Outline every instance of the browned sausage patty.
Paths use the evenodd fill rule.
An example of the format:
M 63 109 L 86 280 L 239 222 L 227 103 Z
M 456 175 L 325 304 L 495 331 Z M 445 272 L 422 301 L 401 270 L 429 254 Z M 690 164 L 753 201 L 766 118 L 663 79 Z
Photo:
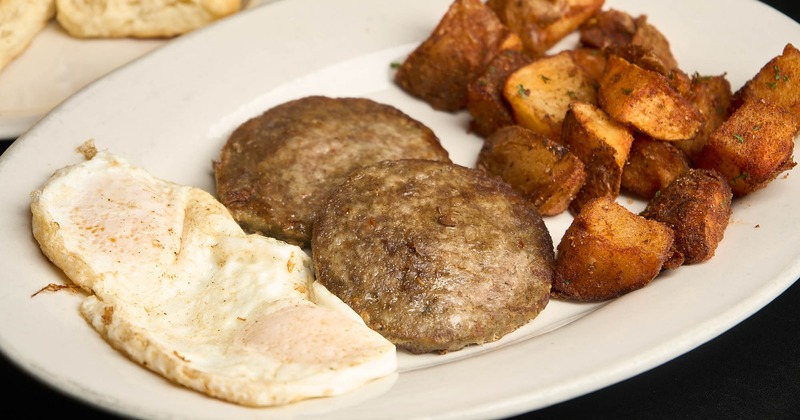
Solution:
M 233 132 L 222 149 L 219 159 L 213 163 L 218 198 L 231 212 L 233 216 L 246 231 L 259 233 L 305 247 L 309 246 L 313 220 L 324 199 L 355 168 L 387 159 L 416 158 L 450 161 L 448 153 L 430 129 L 392 106 L 361 98 L 336 98 L 310 96 L 281 104 L 244 123 Z
M 506 184 L 480 171 L 451 163 L 420 160 L 383 161 L 357 170 L 331 195 L 320 212 L 313 231 L 312 252 L 318 281 L 355 310 L 369 326 L 397 345 L 413 353 L 457 351 L 468 345 L 494 341 L 533 319 L 548 304 L 554 266 L 554 249 L 550 234 L 536 209 Z

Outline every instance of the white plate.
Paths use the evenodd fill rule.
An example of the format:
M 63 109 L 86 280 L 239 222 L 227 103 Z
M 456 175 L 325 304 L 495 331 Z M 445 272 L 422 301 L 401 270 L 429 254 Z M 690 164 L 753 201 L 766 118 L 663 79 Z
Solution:
M 36 36 L 25 51 L 0 71 L 0 139 L 16 138 L 27 130 L 40 118 L 62 101 L 96 79 L 166 43 L 166 39 L 82 39 L 71 37 L 53 20 Z M 265 4 L 270 0 L 245 0 L 243 4 L 249 7 Z
M 576 304 L 553 301 L 534 321 L 496 343 L 439 356 L 400 354 L 400 375 L 342 397 L 309 401 L 275 409 L 252 409 L 221 402 L 171 384 L 113 351 L 78 314 L 79 297 L 68 292 L 32 294 L 49 283 L 64 281 L 64 276 L 42 256 L 30 233 L 29 196 L 56 169 L 82 160 L 74 148 L 88 139 L 165 179 L 214 191 L 211 164 L 230 132 L 247 118 L 283 101 L 311 94 L 366 97 L 394 105 L 433 128 L 458 164 L 472 165 L 481 140 L 466 133 L 467 115 L 441 113 L 401 92 L 391 81 L 391 63 L 398 61 L 431 32 L 451 0 L 421 1 L 292 0 L 245 12 L 209 28 L 186 35 L 99 80 L 61 104 L 10 147 L 0 161 L 0 188 L 3 192 L 0 255 L 0 347 L 25 370 L 74 397 L 124 415 L 156 419 L 265 418 L 302 416 L 312 418 L 475 418 L 507 416 L 551 405 L 621 381 L 672 359 L 713 338 L 766 305 L 800 277 L 800 179 L 795 170 L 756 193 L 735 202 L 732 220 L 713 260 L 666 273 L 645 288 L 604 304 Z M 726 73 L 735 90 L 781 50 L 788 41 L 800 39 L 800 26 L 774 10 L 751 0 L 651 0 L 610 0 L 605 4 L 635 15 L 643 13 L 668 36 L 683 70 L 709 75 Z M 571 218 L 565 214 L 546 221 L 557 244 Z M 643 202 L 620 199 L 633 210 L 643 207 Z

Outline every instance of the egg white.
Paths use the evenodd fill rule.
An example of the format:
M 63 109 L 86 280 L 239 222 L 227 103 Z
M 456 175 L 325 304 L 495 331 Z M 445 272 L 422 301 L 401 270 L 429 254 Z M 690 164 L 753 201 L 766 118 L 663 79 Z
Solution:
M 222 204 L 206 191 L 158 179 L 114 154 L 89 148 L 88 160 L 56 171 L 44 185 L 31 194 L 32 231 L 44 254 L 74 282 L 89 292 L 79 311 L 107 342 L 136 362 L 177 383 L 216 398 L 248 406 L 276 406 L 310 398 L 339 395 L 397 371 L 396 347 L 370 328 L 351 309 L 314 280 L 311 259 L 301 248 L 265 236 L 245 234 Z

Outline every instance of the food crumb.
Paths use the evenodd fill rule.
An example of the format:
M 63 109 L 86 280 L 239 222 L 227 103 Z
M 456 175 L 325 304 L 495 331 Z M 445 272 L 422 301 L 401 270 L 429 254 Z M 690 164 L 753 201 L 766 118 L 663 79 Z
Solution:
M 72 284 L 67 285 L 63 285 L 51 283 L 46 286 L 40 289 L 31 295 L 31 297 L 34 297 L 40 293 L 44 291 L 56 292 L 63 289 L 79 290 L 79 286 Z

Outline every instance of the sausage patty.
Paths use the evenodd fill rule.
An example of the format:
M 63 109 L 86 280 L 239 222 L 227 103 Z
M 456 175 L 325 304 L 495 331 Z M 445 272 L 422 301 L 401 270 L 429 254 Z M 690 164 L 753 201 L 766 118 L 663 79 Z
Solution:
M 550 234 L 536 209 L 506 184 L 480 171 L 447 162 L 405 159 L 382 162 L 355 170 L 331 195 L 319 213 L 312 235 L 312 252 L 317 280 L 355 310 L 369 326 L 403 349 L 412 353 L 445 352 L 458 350 L 468 345 L 494 341 L 533 319 L 548 304 L 554 266 L 554 249 Z
M 310 96 L 281 104 L 244 123 L 233 132 L 222 149 L 219 159 L 213 163 L 218 198 L 230 211 L 239 224 L 249 233 L 259 233 L 305 247 L 309 246 L 312 225 L 318 209 L 330 192 L 355 168 L 388 159 L 415 158 L 450 161 L 448 153 L 430 129 L 392 106 L 361 98 L 332 98 L 320 96 Z

